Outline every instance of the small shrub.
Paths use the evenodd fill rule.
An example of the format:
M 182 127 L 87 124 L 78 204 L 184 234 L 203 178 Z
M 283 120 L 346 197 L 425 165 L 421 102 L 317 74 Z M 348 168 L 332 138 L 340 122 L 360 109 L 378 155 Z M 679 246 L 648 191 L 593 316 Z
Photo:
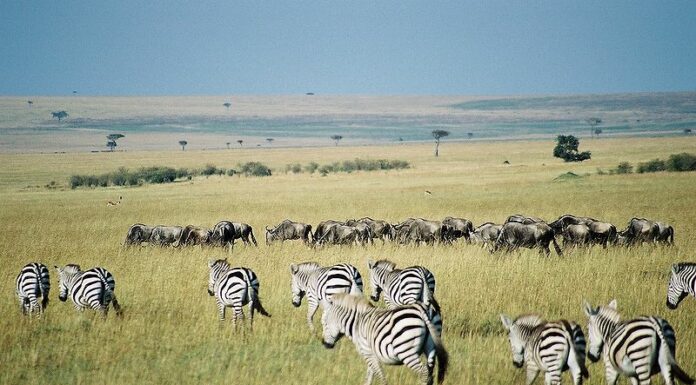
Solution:
M 229 176 L 233 176 L 238 173 L 235 169 L 229 169 L 226 171 L 226 175 Z
M 239 166 L 239 171 L 246 176 L 271 176 L 272 174 L 271 169 L 265 165 L 259 162 L 248 162 Z
M 208 176 L 218 174 L 218 170 L 215 166 L 211 164 L 207 164 L 203 169 L 201 172 L 202 175 Z
M 84 177 L 80 175 L 72 175 L 70 178 L 69 184 L 72 190 L 80 186 L 84 186 Z
M 669 171 L 696 171 L 696 155 L 691 154 L 687 153 L 682 153 L 678 154 L 673 154 L 667 159 L 666 164 L 666 169 Z
M 639 173 L 653 172 L 666 171 L 666 166 L 665 161 L 660 159 L 654 159 L 647 162 L 641 163 L 640 162 L 636 170 Z
M 633 166 L 628 162 L 621 162 L 617 167 L 615 171 L 617 175 L 618 174 L 629 174 L 633 172 Z
M 316 172 L 319 167 L 319 164 L 315 162 L 309 162 L 305 167 L 305 171 L 306 171 L 311 174 L 315 172 Z
M 603 175 L 607 174 L 603 169 L 599 168 L 597 168 L 597 175 Z

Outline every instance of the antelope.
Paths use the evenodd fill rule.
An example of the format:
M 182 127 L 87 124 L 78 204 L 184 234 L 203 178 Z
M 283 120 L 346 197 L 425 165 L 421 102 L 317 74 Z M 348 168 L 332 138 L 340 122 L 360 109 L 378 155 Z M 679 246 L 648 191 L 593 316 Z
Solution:
M 119 196 L 119 198 L 116 202 L 109 200 L 107 202 L 107 207 L 116 206 L 120 204 L 122 200 L 122 196 Z

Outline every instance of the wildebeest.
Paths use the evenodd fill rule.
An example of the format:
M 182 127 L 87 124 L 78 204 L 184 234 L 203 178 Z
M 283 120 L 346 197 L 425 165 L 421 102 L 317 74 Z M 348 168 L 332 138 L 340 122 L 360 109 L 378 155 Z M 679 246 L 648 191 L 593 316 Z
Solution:
M 591 242 L 592 236 L 590 229 L 587 225 L 583 224 L 572 224 L 563 228 L 561 233 L 563 238 L 563 244 L 564 248 L 570 246 L 583 246 L 587 245 Z
M 233 247 L 235 239 L 241 239 L 246 246 L 253 242 L 254 246 L 258 246 L 257 242 L 253 233 L 253 228 L 249 225 L 245 223 L 228 221 L 220 221 L 213 227 L 212 232 L 211 243 L 216 245 Z
M 399 224 L 394 226 L 396 230 L 396 237 L 399 243 L 404 244 L 414 243 L 417 244 L 424 243 L 430 245 L 434 244 L 436 242 L 442 242 L 446 239 L 442 236 L 446 233 L 446 228 L 438 221 L 431 221 L 420 218 L 417 219 L 411 218 Z
M 192 225 L 187 225 L 182 231 L 179 237 L 179 241 L 177 242 L 176 246 L 186 246 L 205 245 L 209 245 L 212 234 L 212 231 L 209 229 L 196 226 Z
M 313 235 L 315 242 L 319 239 L 321 239 L 331 227 L 339 225 L 344 225 L 344 223 L 340 221 L 332 220 L 327 220 L 319 223 L 314 230 L 314 234 Z
M 304 243 L 308 244 L 312 242 L 312 225 L 296 222 L 286 219 L 272 229 L 266 228 L 266 241 L 267 245 L 275 241 L 280 241 L 302 239 Z
M 157 245 L 162 247 L 167 246 L 173 246 L 178 241 L 183 230 L 183 228 L 179 226 L 166 226 L 158 225 L 153 228 L 152 233 L 150 239 L 150 244 Z
M 509 216 L 504 223 L 505 224 L 512 222 L 520 223 L 523 224 L 544 223 L 546 222 L 543 219 L 535 217 L 529 217 L 519 214 L 514 214 L 510 216 Z
M 330 244 L 339 245 L 351 245 L 360 242 L 361 235 L 359 230 L 355 227 L 338 224 L 330 227 L 323 234 L 320 238 L 315 237 L 315 241 L 316 245 Z
M 545 252 L 546 256 L 550 255 L 549 243 L 553 243 L 555 250 L 560 257 L 562 252 L 555 239 L 555 235 L 553 229 L 545 223 L 538 223 L 524 224 L 516 222 L 509 222 L 504 224 L 492 252 L 494 252 L 504 247 L 508 250 L 513 250 L 520 247 L 531 248 L 538 247 Z
M 655 243 L 664 243 L 670 245 L 674 245 L 674 230 L 672 226 L 662 222 L 655 222 L 658 226 L 659 231 L 657 236 L 655 239 Z
M 139 223 L 132 225 L 129 229 L 126 237 L 124 242 L 124 246 L 127 247 L 127 246 L 140 245 L 145 242 L 149 242 L 153 231 L 153 227 Z
M 477 227 L 471 234 L 471 240 L 476 243 L 480 243 L 484 246 L 488 246 L 493 247 L 499 235 L 503 225 L 498 225 L 490 222 L 486 222 Z
M 654 221 L 643 218 L 638 218 L 634 217 L 629 222 L 626 229 L 622 232 L 627 239 L 627 244 L 632 245 L 638 243 L 653 243 L 660 233 L 659 225 Z
M 368 243 L 374 244 L 373 237 L 371 228 L 368 224 L 352 219 L 345 221 L 345 225 L 353 227 L 358 231 L 358 241 L 361 245 L 365 245 Z
M 448 227 L 447 234 L 451 242 L 459 238 L 465 238 L 466 242 L 470 244 L 470 236 L 474 229 L 473 223 L 469 220 L 464 218 L 454 218 L 449 216 L 444 218 L 442 222 L 443 225 Z
M 562 234 L 567 226 L 574 225 L 584 225 L 588 227 L 590 234 L 590 238 L 593 243 L 601 244 L 605 249 L 608 242 L 612 241 L 616 238 L 617 232 L 615 226 L 607 222 L 600 221 L 596 219 L 587 217 L 579 217 L 569 214 L 565 214 L 549 224 L 557 234 Z
M 386 240 L 393 240 L 394 232 L 391 224 L 386 221 L 382 220 L 376 220 L 368 217 L 364 217 L 357 220 L 359 222 L 366 224 L 370 227 L 371 233 L 371 238 L 380 238 L 383 242 Z

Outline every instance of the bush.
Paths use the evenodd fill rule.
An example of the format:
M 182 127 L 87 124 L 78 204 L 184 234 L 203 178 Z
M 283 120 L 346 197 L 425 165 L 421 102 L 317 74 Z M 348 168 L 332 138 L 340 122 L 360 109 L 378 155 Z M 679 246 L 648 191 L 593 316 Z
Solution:
M 636 170 L 639 173 L 654 172 L 665 171 L 666 169 L 665 161 L 660 159 L 656 159 L 643 163 L 639 163 L 639 164 Z
M 235 169 L 228 169 L 226 173 L 227 176 L 233 176 L 238 173 Z
M 305 171 L 309 172 L 310 174 L 315 172 L 319 168 L 319 164 L 315 162 L 309 162 L 305 167 Z
M 201 174 L 206 176 L 215 175 L 224 175 L 225 173 L 225 169 L 219 168 L 211 164 L 207 164 L 201 171 Z
M 628 162 L 621 162 L 617 167 L 615 170 L 616 175 L 617 174 L 628 174 L 632 173 L 633 169 L 633 166 Z
M 557 144 L 553 151 L 553 156 L 555 157 L 562 158 L 566 162 L 576 162 L 591 159 L 591 152 L 587 151 L 581 152 L 578 151 L 579 144 L 579 140 L 575 137 L 571 135 L 559 135 L 557 138 Z
M 666 163 L 666 169 L 669 171 L 696 171 L 696 155 L 691 154 L 687 153 L 681 153 L 679 154 L 671 154 Z
M 271 169 L 265 165 L 259 162 L 247 162 L 239 167 L 239 171 L 246 176 L 271 176 L 272 174 Z

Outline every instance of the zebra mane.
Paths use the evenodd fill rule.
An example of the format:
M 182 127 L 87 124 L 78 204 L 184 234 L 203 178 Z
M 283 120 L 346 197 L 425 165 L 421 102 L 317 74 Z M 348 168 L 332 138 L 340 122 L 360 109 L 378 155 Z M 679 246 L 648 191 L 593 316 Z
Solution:
M 513 322 L 513 324 L 522 327 L 531 329 L 545 322 L 541 316 L 537 314 L 525 314 L 517 317 Z
M 374 262 L 371 264 L 371 268 L 384 268 L 390 271 L 394 270 L 396 266 L 396 264 L 395 263 L 385 259 L 381 259 L 383 260 L 378 260 Z
M 321 266 L 320 264 L 316 262 L 303 262 L 305 263 L 300 263 L 295 265 L 297 269 L 297 272 L 304 272 L 302 273 L 312 272 L 322 267 Z
M 81 271 L 81 269 L 80 265 L 74 264 L 68 264 L 61 270 L 67 273 L 73 274 L 77 273 Z
M 620 315 L 618 311 L 608 306 L 600 306 L 597 311 L 598 316 L 602 318 L 607 319 L 613 322 L 614 323 L 618 323 L 620 320 Z
M 682 262 L 673 265 L 675 272 L 679 272 L 683 269 L 689 267 L 696 267 L 696 263 L 690 262 Z
M 213 261 L 209 262 L 209 267 L 212 268 L 218 267 L 222 267 L 226 269 L 229 269 L 230 265 L 228 261 L 225 259 L 220 259 Z
M 336 306 L 348 310 L 355 310 L 359 313 L 363 313 L 372 309 L 375 309 L 375 306 L 370 302 L 360 295 L 354 295 L 346 293 L 337 293 L 329 296 L 329 302 L 332 306 Z

